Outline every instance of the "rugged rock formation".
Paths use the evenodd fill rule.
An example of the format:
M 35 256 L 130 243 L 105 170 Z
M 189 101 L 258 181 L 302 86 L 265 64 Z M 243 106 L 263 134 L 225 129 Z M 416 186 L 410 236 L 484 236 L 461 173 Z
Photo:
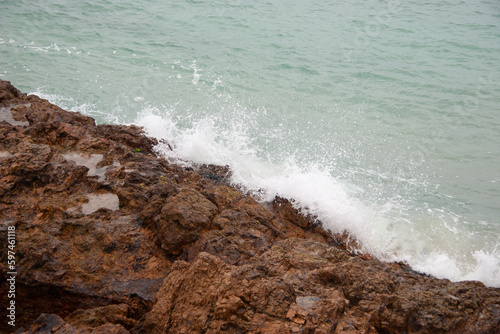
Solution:
M 273 203 L 263 204 L 229 184 L 227 168 L 214 166 L 181 167 L 156 156 L 153 150 L 157 140 L 144 136 L 141 129 L 134 126 L 96 125 L 93 119 L 77 113 L 65 111 L 37 97 L 24 95 L 6 81 L 0 81 L 0 244 L 2 248 L 0 270 L 0 299 L 3 305 L 10 303 L 6 246 L 8 226 L 15 226 L 16 245 L 15 306 L 15 327 L 8 325 L 4 306 L 0 330 L 19 333 L 382 333 L 495 333 L 500 331 L 500 289 L 488 288 L 478 282 L 450 282 L 420 275 L 400 265 L 383 263 L 366 255 L 355 254 L 347 236 L 332 235 L 311 217 L 303 216 L 288 200 L 277 198 Z

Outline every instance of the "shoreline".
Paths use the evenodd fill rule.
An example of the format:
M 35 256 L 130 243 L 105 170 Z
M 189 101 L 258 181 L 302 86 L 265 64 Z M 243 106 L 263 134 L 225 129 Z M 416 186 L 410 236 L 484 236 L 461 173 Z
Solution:
M 0 218 L 1 240 L 8 240 L 7 229 L 15 227 L 16 326 L 14 330 L 2 319 L 0 330 L 37 333 L 46 325 L 57 331 L 78 329 L 86 333 L 164 333 L 193 332 L 318 333 L 355 331 L 365 333 L 392 332 L 453 332 L 482 333 L 500 331 L 500 289 L 485 287 L 481 282 L 452 282 L 415 273 L 407 266 L 379 261 L 368 254 L 355 254 L 359 247 L 347 234 L 335 235 L 325 230 L 311 217 L 303 216 L 288 200 L 279 198 L 265 205 L 228 184 L 225 167 L 207 165 L 185 168 L 157 157 L 153 149 L 158 140 L 145 136 L 141 128 L 135 126 L 96 124 L 92 118 L 64 110 L 36 96 L 23 94 L 7 82 L 0 80 Z M 8 279 L 7 255 L 3 249 L 0 277 Z M 1 284 L 2 304 L 11 300 L 7 284 Z

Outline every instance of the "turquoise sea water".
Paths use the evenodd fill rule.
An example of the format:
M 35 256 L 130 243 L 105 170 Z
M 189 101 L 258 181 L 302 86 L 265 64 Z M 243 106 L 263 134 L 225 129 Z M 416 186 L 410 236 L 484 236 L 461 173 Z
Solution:
M 35 93 L 65 108 L 95 117 L 97 121 L 143 125 L 149 134 L 172 142 L 173 152 L 160 145 L 156 149 L 171 160 L 230 165 L 234 180 L 267 201 L 279 195 L 291 198 L 318 216 L 326 227 L 334 231 L 346 230 L 359 239 L 367 250 L 382 259 L 408 262 L 414 269 L 453 280 L 482 280 L 486 285 L 500 287 L 500 4 L 497 0 L 435 1 L 315 1 L 284 0 L 228 1 L 216 0 L 164 1 L 97 0 L 93 1 L 43 0 L 0 0 L 0 77 L 26 92 Z

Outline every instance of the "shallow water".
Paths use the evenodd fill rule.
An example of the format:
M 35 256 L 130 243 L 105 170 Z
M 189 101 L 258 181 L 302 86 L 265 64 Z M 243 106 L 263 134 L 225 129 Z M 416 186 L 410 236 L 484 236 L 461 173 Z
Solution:
M 113 210 L 119 210 L 119 199 L 117 195 L 112 193 L 105 193 L 103 194 L 92 194 L 86 195 L 89 201 L 81 205 L 81 210 L 83 214 L 90 214 L 102 208 Z

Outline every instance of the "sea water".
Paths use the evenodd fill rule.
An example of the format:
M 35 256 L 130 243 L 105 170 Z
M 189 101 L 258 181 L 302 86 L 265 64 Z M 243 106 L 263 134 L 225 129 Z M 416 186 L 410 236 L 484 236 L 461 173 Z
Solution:
M 490 286 L 500 287 L 500 3 L 496 0 L 417 1 L 379 0 L 310 1 L 292 0 L 215 0 L 143 1 L 119 0 L 73 1 L 65 0 L 0 0 L 0 76 L 24 91 L 34 93 L 62 107 L 95 117 L 99 123 L 140 124 L 151 135 L 168 141 L 173 150 L 160 144 L 156 150 L 170 160 L 182 163 L 210 163 L 230 166 L 234 181 L 266 202 L 277 195 L 293 199 L 295 204 L 318 216 L 325 227 L 335 232 L 347 230 L 361 242 L 365 250 L 386 261 L 405 261 L 418 271 L 453 280 L 479 280 Z

